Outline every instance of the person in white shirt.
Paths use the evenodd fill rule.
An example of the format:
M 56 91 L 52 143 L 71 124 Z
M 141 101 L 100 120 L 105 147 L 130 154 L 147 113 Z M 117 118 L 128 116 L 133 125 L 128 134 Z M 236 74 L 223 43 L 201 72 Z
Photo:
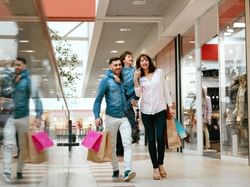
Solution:
M 153 63 L 151 58 L 145 54 L 141 54 L 136 61 L 136 67 L 137 69 L 134 74 L 134 83 L 136 96 L 141 98 L 140 106 L 142 121 L 144 125 L 146 134 L 148 141 L 148 147 L 153 168 L 153 180 L 160 180 L 160 178 L 165 178 L 167 174 L 163 166 L 164 162 L 165 147 L 164 134 L 166 127 L 166 110 L 168 105 L 170 110 L 171 115 L 173 115 L 172 108 L 172 102 L 167 84 L 165 78 L 163 70 L 156 68 Z M 157 144 L 155 143 L 157 139 Z

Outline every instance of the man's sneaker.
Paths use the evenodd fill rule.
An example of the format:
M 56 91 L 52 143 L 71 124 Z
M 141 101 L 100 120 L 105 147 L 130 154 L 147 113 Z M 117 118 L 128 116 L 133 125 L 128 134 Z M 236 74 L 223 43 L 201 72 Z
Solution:
M 3 177 L 6 182 L 11 183 L 12 182 L 11 179 L 11 174 L 9 173 L 3 173 Z
M 21 172 L 17 172 L 16 178 L 18 179 L 22 179 L 23 177 L 23 176 Z
M 134 178 L 135 178 L 136 174 L 136 172 L 129 170 L 128 170 L 124 172 L 124 181 L 127 182 L 128 182 Z
M 119 179 L 119 170 L 115 170 L 117 171 L 113 171 L 112 180 L 115 181 Z

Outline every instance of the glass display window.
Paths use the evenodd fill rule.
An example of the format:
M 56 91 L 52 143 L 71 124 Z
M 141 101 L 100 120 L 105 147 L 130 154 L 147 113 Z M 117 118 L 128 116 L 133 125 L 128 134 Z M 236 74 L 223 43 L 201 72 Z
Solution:
M 195 58 L 194 47 L 195 49 L 194 40 L 194 28 L 192 27 L 188 32 L 183 35 L 182 40 L 182 52 L 181 69 L 182 95 L 182 114 L 183 124 L 186 131 L 188 135 L 188 137 L 186 140 L 184 145 L 185 149 L 194 150 L 198 149 L 197 148 L 197 137 L 196 114 L 196 69 Z
M 219 21 L 220 35 L 219 40 L 220 62 L 220 70 L 221 106 L 221 132 L 222 154 L 223 155 L 241 157 L 248 157 L 248 117 L 247 98 L 246 53 L 245 14 L 245 0 L 231 0 L 229 1 L 222 1 L 219 5 Z

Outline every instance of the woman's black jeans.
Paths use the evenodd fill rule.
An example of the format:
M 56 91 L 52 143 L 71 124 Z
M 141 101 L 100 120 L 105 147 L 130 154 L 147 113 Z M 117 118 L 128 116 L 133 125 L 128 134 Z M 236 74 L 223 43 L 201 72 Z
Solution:
M 160 164 L 161 165 L 163 164 L 165 151 L 165 144 L 164 135 L 166 128 L 166 110 L 164 110 L 160 112 L 153 115 L 143 114 L 142 112 L 142 121 L 144 125 L 146 134 L 148 141 L 148 147 L 151 159 L 153 166 L 153 168 L 158 168 Z M 156 139 L 157 141 L 157 146 L 156 143 Z

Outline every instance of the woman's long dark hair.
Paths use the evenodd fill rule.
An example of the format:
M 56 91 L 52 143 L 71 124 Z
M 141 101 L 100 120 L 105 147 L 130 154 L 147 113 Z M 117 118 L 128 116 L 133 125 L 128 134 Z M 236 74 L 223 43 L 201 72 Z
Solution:
M 149 68 L 149 73 L 153 73 L 154 72 L 156 68 L 154 64 L 153 63 L 152 59 L 147 55 L 146 54 L 142 54 L 137 58 L 136 63 L 136 67 L 137 69 L 142 67 L 140 66 L 140 62 L 141 58 L 147 59 L 149 61 L 149 65 L 148 70 Z M 141 77 L 145 76 L 145 74 L 143 70 L 141 69 Z

